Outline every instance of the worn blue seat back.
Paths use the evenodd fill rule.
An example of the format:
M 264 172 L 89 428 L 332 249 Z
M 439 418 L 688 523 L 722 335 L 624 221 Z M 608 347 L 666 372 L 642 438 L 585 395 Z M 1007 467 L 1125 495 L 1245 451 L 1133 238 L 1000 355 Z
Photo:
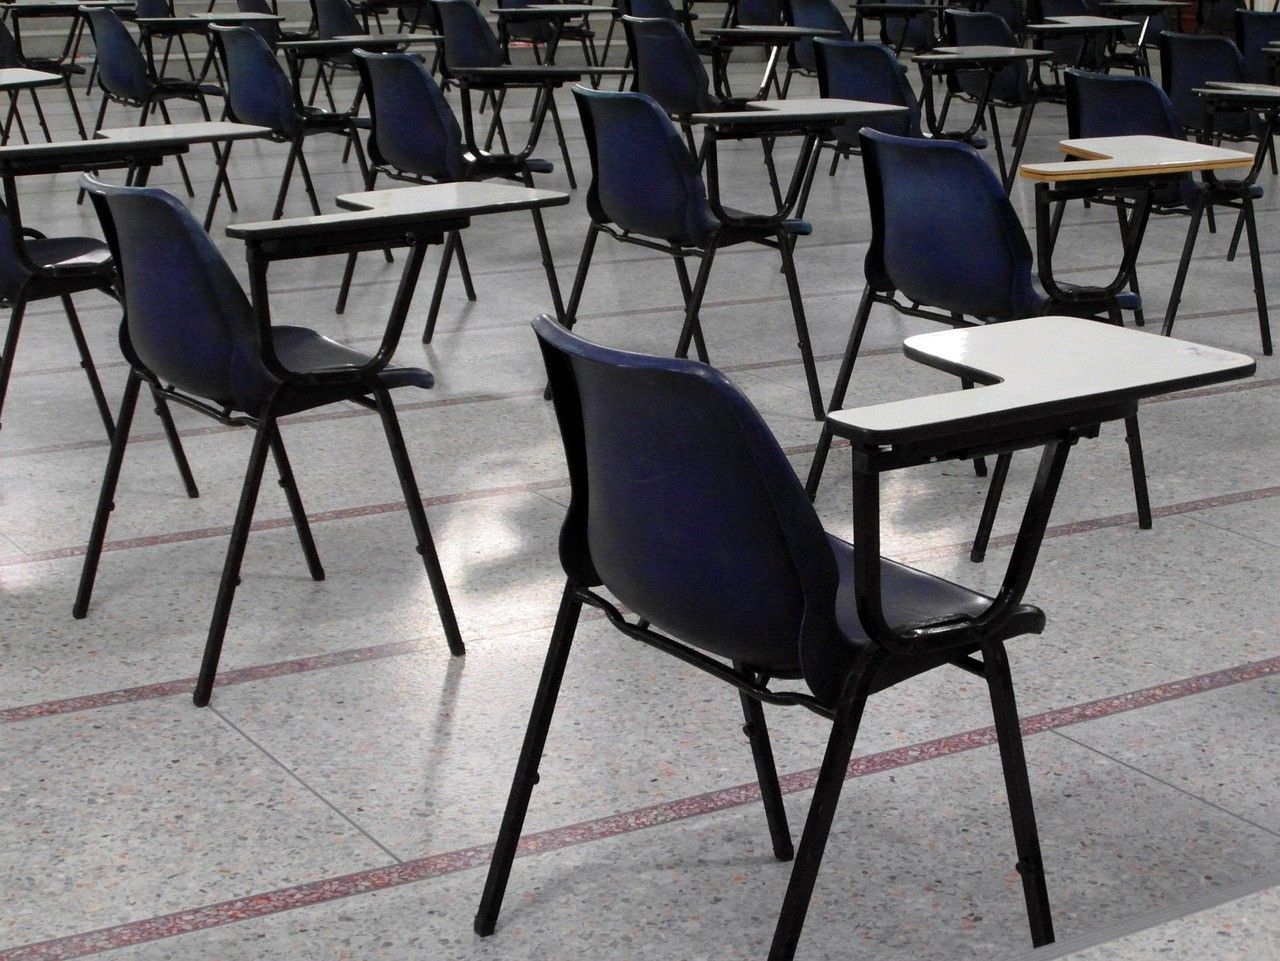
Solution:
M 279 22 L 266 20 L 252 23 L 244 24 L 259 33 L 270 46 L 274 47 L 281 39 L 282 31 Z M 275 12 L 267 0 L 236 0 L 238 11 L 246 13 L 265 13 L 270 14 Z
M 545 316 L 535 322 L 569 467 L 573 494 L 560 539 L 561 562 L 570 579 L 581 586 L 603 585 L 629 609 L 679 639 L 722 657 L 778 673 L 798 671 L 806 636 L 837 637 L 834 608 L 838 574 L 831 546 L 785 455 L 751 403 L 720 372 L 696 362 L 631 354 L 587 343 Z
M 1020 46 L 1013 30 L 1005 19 L 993 12 L 971 12 L 947 8 L 945 16 L 950 44 L 962 46 L 990 46 L 1015 47 Z M 992 99 L 1008 103 L 1024 103 L 1032 94 L 1030 82 L 1030 69 L 1025 62 L 1018 62 L 997 70 L 991 85 L 990 95 Z M 980 96 L 986 84 L 986 76 L 983 71 L 957 71 L 954 77 L 959 89 L 973 97 Z
M 864 126 L 902 136 L 920 136 L 920 105 L 908 78 L 906 68 L 885 45 L 868 41 L 818 39 L 814 43 L 817 60 L 820 97 L 848 99 L 905 106 L 910 112 L 905 115 L 870 119 L 864 123 L 845 125 L 836 133 L 841 143 L 857 145 L 857 131 Z
M 373 123 L 370 144 L 373 159 L 407 173 L 443 181 L 462 180 L 466 174 L 462 132 L 455 116 L 420 57 L 405 53 L 371 53 L 359 51 L 355 54 L 365 83 Z
M 144 55 L 116 13 L 108 8 L 85 8 L 85 15 L 89 22 L 95 45 L 99 85 L 111 96 L 128 101 L 141 102 L 149 96 L 154 87 Z
M 366 33 L 365 25 L 347 0 L 312 0 L 316 18 L 317 32 L 320 38 L 358 35 Z
M 682 26 L 673 21 L 661 18 L 640 19 L 627 16 L 623 21 L 635 71 L 635 89 L 651 97 L 669 114 L 680 116 L 717 109 L 717 102 L 710 92 L 710 81 L 702 61 Z
M 1246 73 L 1250 82 L 1271 84 L 1274 78 L 1273 67 L 1274 61 L 1263 52 L 1265 47 L 1280 42 L 1280 12 L 1268 12 L 1249 10 L 1236 10 L 1236 43 L 1244 61 Z
M 248 298 L 206 232 L 180 202 L 160 189 L 116 187 L 94 182 L 90 191 L 114 254 L 125 295 L 127 345 L 146 368 L 164 382 L 202 399 L 254 413 L 275 384 L 260 360 L 254 312 Z
M 1166 32 L 1160 35 L 1161 67 L 1161 85 L 1173 104 L 1176 115 L 1184 127 L 1196 131 L 1204 129 L 1205 113 L 1203 102 L 1193 91 L 1208 81 L 1246 81 L 1248 77 L 1243 58 L 1232 40 L 1227 37 L 1204 34 L 1186 34 Z M 1247 135 L 1251 129 L 1250 116 L 1237 113 L 1220 113 L 1215 116 L 1214 133 L 1235 136 Z
M 961 142 L 898 137 L 874 131 L 863 131 L 861 141 L 872 222 L 872 241 L 865 260 L 866 282 L 881 292 L 895 289 L 911 301 L 975 317 L 1005 319 L 1037 315 L 1044 300 L 1032 283 L 1034 257 L 1020 222 L 996 174 L 974 149 Z
M 489 67 L 500 66 L 505 62 L 501 46 L 496 35 L 473 0 L 432 0 L 438 12 L 443 36 L 443 58 L 447 69 L 454 70 L 472 67 Z
M 302 130 L 303 122 L 294 101 L 294 88 L 268 44 L 260 34 L 247 26 L 229 28 L 213 27 L 224 55 L 227 95 L 231 115 L 237 122 L 268 127 L 281 137 L 292 139 Z
M 790 5 L 793 25 L 807 28 L 839 31 L 840 39 L 849 39 L 851 35 L 849 28 L 840 10 L 833 0 L 791 0 Z M 817 66 L 814 51 L 814 40 L 805 38 L 797 41 L 791 45 L 790 54 L 791 62 L 798 68 L 808 72 L 817 72 Z
M 588 211 L 597 223 L 612 223 L 624 230 L 646 237 L 702 247 L 708 244 L 718 226 L 710 211 L 704 184 L 697 170 L 697 164 L 676 128 L 657 102 L 643 93 L 598 91 L 575 86 L 573 90 L 582 120 L 594 177 L 587 196 Z

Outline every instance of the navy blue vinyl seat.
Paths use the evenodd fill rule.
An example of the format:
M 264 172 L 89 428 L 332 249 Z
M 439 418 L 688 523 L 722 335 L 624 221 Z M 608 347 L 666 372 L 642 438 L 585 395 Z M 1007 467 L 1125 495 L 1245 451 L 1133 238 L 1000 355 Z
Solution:
M 500 67 L 509 64 L 507 53 L 474 0 L 431 0 L 435 5 L 440 22 L 443 39 L 441 66 L 444 78 L 451 80 L 469 68 Z M 556 133 L 567 179 L 572 187 L 576 187 L 576 179 L 554 93 L 556 83 L 523 80 L 518 84 L 499 79 L 472 79 L 468 81 L 470 88 L 483 91 L 480 109 L 483 110 L 486 102 L 492 107 L 492 117 L 484 148 L 489 149 L 496 131 L 505 152 L 512 154 L 501 115 L 508 87 L 533 85 L 539 89 L 535 97 L 535 114 L 545 110 L 551 117 Z M 536 146 L 536 139 L 529 144 L 530 149 Z M 534 130 L 540 130 L 540 117 Z
M 1230 37 L 1210 35 L 1165 32 L 1160 35 L 1161 71 L 1161 85 L 1173 105 L 1176 116 L 1187 131 L 1199 133 L 1205 130 L 1206 115 L 1202 99 L 1192 91 L 1211 81 L 1247 81 L 1249 77 L 1243 57 Z M 1214 119 L 1214 137 L 1230 139 L 1254 138 L 1260 136 L 1264 126 L 1255 114 L 1218 112 Z
M 900 137 L 867 129 L 860 134 L 873 236 L 864 260 L 865 284 L 828 410 L 842 409 L 872 308 L 879 303 L 900 312 L 957 327 L 1046 315 L 1100 316 L 1119 324 L 1122 310 L 1136 310 L 1142 303 L 1136 294 L 1123 292 L 1113 300 L 1087 298 L 1090 288 L 1059 283 L 1065 294 L 1081 299 L 1060 301 L 1046 294 L 1036 275 L 1034 257 L 1018 215 L 994 171 L 971 146 L 955 141 Z M 816 495 L 833 436 L 825 423 L 806 483 L 810 496 Z M 1130 419 L 1135 484 L 1145 488 L 1136 418 Z
M 978 617 L 998 603 L 975 591 L 863 551 L 825 531 L 779 444 L 751 402 L 720 372 L 697 362 L 628 353 L 588 343 L 544 316 L 535 321 L 571 479 L 571 501 L 560 533 L 559 554 L 566 581 L 543 673 L 474 927 L 482 937 L 494 932 L 582 606 L 597 608 L 626 636 L 657 648 L 738 688 L 775 857 L 796 862 L 769 953 L 770 961 L 790 961 L 794 956 L 863 709 L 870 695 L 981 651 L 1006 768 L 1012 817 L 1028 881 L 1024 889 L 1034 944 L 1052 940 L 1052 926 L 1004 642 L 1044 630 L 1044 614 L 1015 596 L 1012 617 L 997 629 L 907 651 L 890 631 L 865 625 L 857 610 L 883 602 L 887 624 L 919 626 Z M 767 729 L 763 703 L 801 704 L 835 722 L 799 850 L 794 849 Z M 777 697 L 768 683 L 775 678 L 799 678 L 802 690 Z M 861 569 L 878 564 L 878 578 Z
M 566 323 L 574 324 L 597 238 L 602 232 L 620 241 L 671 254 L 675 264 L 686 311 L 676 350 L 677 356 L 685 356 L 692 341 L 704 363 L 707 355 L 699 313 L 717 250 L 745 242 L 779 249 L 815 419 L 822 416 L 821 395 L 793 258 L 794 237 L 811 234 L 811 226 L 802 220 L 750 214 L 711 202 L 697 160 L 660 104 L 644 93 L 591 91 L 578 86 L 573 89 L 587 141 L 593 177 L 586 200 L 590 222 L 566 313 Z M 690 255 L 701 260 L 696 278 L 691 286 L 685 261 Z
M 860 148 L 859 130 L 865 127 L 901 136 L 921 137 L 920 105 L 908 78 L 906 66 L 896 58 L 888 47 L 876 42 L 819 38 L 814 43 L 820 96 L 899 105 L 908 108 L 908 114 L 873 118 L 862 124 L 847 124 L 837 128 L 833 141 L 821 144 L 834 149 L 829 173 L 833 175 L 841 158 L 856 154 Z
M 446 183 L 501 178 L 533 186 L 533 175 L 551 173 L 554 165 L 542 159 L 467 152 L 459 122 L 421 57 L 407 53 L 375 53 L 356 51 L 357 62 L 368 95 L 372 126 L 367 143 L 371 168 L 367 188 L 373 190 L 378 174 L 413 183 Z M 468 299 L 476 300 L 461 236 L 456 230 L 446 240 L 435 290 L 422 335 L 424 344 L 432 341 L 448 271 L 456 254 Z M 349 255 L 338 299 L 338 313 L 344 310 L 357 255 Z M 541 223 L 541 212 L 533 210 L 534 222 Z
M 1243 58 L 1246 76 L 1250 82 L 1272 84 L 1275 80 L 1274 60 L 1263 52 L 1268 45 L 1280 43 L 1280 12 L 1240 9 L 1236 12 L 1235 31 L 1236 44 Z
M 272 216 L 277 219 L 282 215 L 295 164 L 301 173 L 313 213 L 320 214 L 320 207 L 304 152 L 304 141 L 312 135 L 329 134 L 346 138 L 354 149 L 363 182 L 368 180 L 368 170 L 358 132 L 369 127 L 368 119 L 359 119 L 346 112 L 335 112 L 299 104 L 293 85 L 268 44 L 261 35 L 248 27 L 213 27 L 212 32 L 222 60 L 227 87 L 227 117 L 234 122 L 257 125 L 270 128 L 274 142 L 290 144 Z
M 1240 236 L 1247 228 L 1254 292 L 1264 353 L 1271 354 L 1272 347 L 1254 208 L 1255 201 L 1263 196 L 1263 189 L 1253 181 L 1254 170 L 1241 180 L 1183 177 L 1175 184 L 1155 189 L 1152 198 L 1152 211 L 1164 214 L 1188 214 L 1191 219 L 1164 320 L 1163 333 L 1170 334 L 1193 254 L 1202 217 L 1214 228 L 1213 208 L 1226 207 L 1240 211 L 1228 257 L 1233 259 Z M 1170 98 L 1151 80 L 1144 77 L 1118 76 L 1071 70 L 1066 72 L 1066 85 L 1069 134 L 1072 138 L 1147 135 L 1187 139 Z M 1119 191 L 1115 195 L 1121 206 L 1133 200 L 1133 192 Z M 1121 210 L 1121 230 L 1127 227 Z
M 349 348 L 302 326 L 273 325 L 259 315 L 207 233 L 174 197 L 159 189 L 109 186 L 87 176 L 81 180 L 90 192 L 118 269 L 126 311 L 119 338 L 129 371 L 73 611 L 77 619 L 86 616 L 140 386 L 146 382 L 156 394 L 226 424 L 253 426 L 255 435 L 194 697 L 198 706 L 209 702 L 267 454 L 274 457 L 309 571 L 315 581 L 325 576 L 289 463 L 278 421 L 283 416 L 348 400 L 379 411 L 449 645 L 455 655 L 464 651 L 389 392 L 401 387 L 431 388 L 433 376 L 425 370 L 387 366 L 399 330 L 388 330 L 390 345 L 371 355 Z
M 791 23 L 796 26 L 817 29 L 838 31 L 839 37 L 832 39 L 848 40 L 852 38 L 849 26 L 834 0 L 790 0 Z M 806 38 L 792 43 L 787 49 L 787 69 L 783 84 L 782 95 L 784 100 L 790 85 L 795 72 L 810 77 L 816 76 L 818 69 L 814 40 Z

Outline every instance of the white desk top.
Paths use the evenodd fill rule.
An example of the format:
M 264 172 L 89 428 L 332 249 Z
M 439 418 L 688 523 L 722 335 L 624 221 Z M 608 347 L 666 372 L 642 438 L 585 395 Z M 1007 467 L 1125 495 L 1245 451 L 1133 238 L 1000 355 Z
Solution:
M 748 101 L 742 110 L 701 113 L 692 115 L 689 119 L 695 123 L 728 126 L 738 125 L 753 126 L 776 121 L 780 125 L 788 123 L 854 120 L 859 118 L 881 116 L 908 112 L 906 108 L 898 105 L 836 98 L 796 98 L 776 101 Z
M 918 335 L 904 341 L 904 353 L 918 362 L 989 386 L 835 412 L 827 418 L 835 434 L 863 444 L 886 445 L 1016 423 L 1075 410 L 1086 412 L 1118 403 L 1250 376 L 1257 369 L 1252 357 L 1091 320 L 1066 317 L 1042 317 Z
M 1255 159 L 1252 154 L 1178 139 L 1150 136 L 1102 137 L 1060 141 L 1060 146 L 1065 154 L 1082 159 L 1068 162 L 1022 164 L 1020 174 L 1031 180 L 1053 182 L 1176 174 L 1221 169 L 1249 168 Z
M 0 68 L 0 90 L 24 89 L 34 87 L 49 86 L 62 83 L 61 75 L 20 67 Z
M 349 193 L 337 196 L 337 205 L 348 210 L 412 210 L 417 212 L 438 211 L 449 214 L 464 209 L 467 216 L 568 204 L 570 195 L 560 191 L 530 188 L 515 184 L 495 182 L 461 182 L 457 183 L 412 186 Z
M 1133 28 L 1135 24 L 1131 21 L 1115 18 L 1081 15 L 1047 16 L 1042 23 L 1028 25 L 1027 30 L 1045 32 L 1064 31 L 1068 29 L 1085 31 Z
M 110 128 L 99 130 L 96 134 L 96 139 L 109 140 L 119 142 L 137 142 L 148 143 L 160 138 L 170 138 L 190 144 L 252 139 L 269 136 L 272 132 L 271 128 L 221 121 L 172 124 L 157 124 L 124 128 Z

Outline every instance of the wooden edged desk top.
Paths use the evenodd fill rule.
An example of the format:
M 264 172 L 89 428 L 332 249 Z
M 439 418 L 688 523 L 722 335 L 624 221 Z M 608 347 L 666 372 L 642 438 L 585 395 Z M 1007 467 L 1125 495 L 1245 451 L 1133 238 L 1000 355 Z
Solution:
M 154 142 L 158 137 L 169 137 L 187 144 L 197 144 L 252 139 L 270 136 L 272 132 L 270 128 L 224 121 L 209 121 L 172 124 L 160 124 L 134 127 L 101 129 L 95 134 L 95 138 L 120 143 Z
M 890 447 L 949 433 L 957 434 L 1041 420 L 1079 410 L 1086 422 L 1089 412 L 1162 394 L 1248 377 L 1256 370 L 1255 360 L 1248 356 L 1097 321 L 1070 317 L 1041 317 L 917 335 L 904 340 L 904 354 L 923 364 L 988 386 L 834 412 L 827 419 L 833 433 L 864 447 Z
M 692 115 L 689 119 L 695 123 L 716 126 L 743 126 L 756 127 L 766 124 L 784 125 L 799 122 L 850 121 L 865 117 L 876 117 L 907 112 L 907 108 L 899 105 L 834 98 L 798 98 L 780 101 L 748 101 L 742 110 L 701 113 Z
M 1210 170 L 1248 168 L 1254 161 L 1253 154 L 1171 138 L 1138 135 L 1130 136 L 1065 140 L 1060 142 L 1061 149 L 1070 157 L 1081 158 L 1076 161 L 1022 164 L 1020 175 L 1033 181 L 1062 182 L 1096 179 L 1161 176 Z
M 56 74 L 19 67 L 12 68 L 0 68 L 0 91 L 19 90 L 52 85 L 62 83 L 62 77 Z
M 933 51 L 915 56 L 914 61 L 919 64 L 935 66 L 962 66 L 968 64 L 982 64 L 1008 62 L 1042 60 L 1054 56 L 1051 51 L 1032 48 L 1010 47 L 986 45 L 972 45 L 970 46 L 936 47 Z

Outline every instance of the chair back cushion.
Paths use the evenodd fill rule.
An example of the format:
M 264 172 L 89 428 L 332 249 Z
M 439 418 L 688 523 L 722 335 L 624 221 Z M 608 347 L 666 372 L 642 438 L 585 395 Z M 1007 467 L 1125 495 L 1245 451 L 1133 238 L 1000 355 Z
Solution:
M 443 37 L 443 61 L 447 70 L 456 70 L 471 67 L 494 67 L 504 64 L 502 49 L 494 32 L 473 0 L 432 0 L 438 11 Z
M 837 135 L 843 143 L 857 145 L 857 131 L 865 126 L 877 130 L 902 136 L 920 136 L 920 105 L 907 76 L 906 68 L 885 45 L 869 41 L 844 40 L 840 41 L 821 38 L 814 41 L 820 96 L 898 105 L 908 108 L 909 114 L 870 119 L 865 122 L 845 125 Z
M 838 31 L 840 39 L 849 39 L 851 35 L 847 24 L 834 0 L 791 0 L 790 8 L 794 26 Z M 817 68 L 814 51 L 814 40 L 806 38 L 799 40 L 792 44 L 789 53 L 789 60 L 792 65 L 807 72 L 816 72 Z
M 1245 81 L 1247 77 L 1244 60 L 1231 39 L 1222 36 L 1165 32 L 1160 35 L 1161 67 L 1161 85 L 1173 104 L 1176 116 L 1187 130 L 1198 131 L 1205 129 L 1206 116 L 1203 100 L 1193 91 L 1211 81 Z M 1241 135 L 1249 131 L 1249 118 L 1246 114 L 1223 113 L 1215 116 L 1215 134 Z
M 1280 12 L 1268 12 L 1242 9 L 1236 11 L 1236 43 L 1242 55 L 1249 81 L 1269 84 L 1274 82 L 1273 60 L 1263 52 L 1265 47 L 1280 42 Z
M 139 103 L 146 99 L 154 85 L 150 77 L 145 57 L 117 14 L 112 10 L 105 8 L 85 8 L 95 45 L 99 84 L 105 93 L 118 99 Z
M 635 72 L 635 89 L 651 97 L 670 115 L 681 116 L 716 109 L 717 104 L 710 92 L 710 80 L 701 59 L 681 25 L 667 19 L 623 17 L 623 23 Z
M 949 45 L 966 46 L 991 46 L 1014 47 L 1021 46 L 1007 20 L 994 12 L 971 12 L 948 8 L 944 14 Z M 1005 103 L 1022 103 L 1033 94 L 1030 84 L 1030 67 L 1024 62 L 1015 62 L 998 70 L 991 83 L 990 98 Z M 948 75 L 948 82 L 970 97 L 979 97 L 987 85 L 987 73 L 981 70 L 963 70 Z
M 347 0 L 312 0 L 316 20 L 317 32 L 320 38 L 325 39 L 341 36 L 359 35 L 366 33 L 365 25 Z
M 455 116 L 420 57 L 405 53 L 370 53 L 359 50 L 356 55 L 369 100 L 371 119 L 370 153 L 376 163 L 388 165 L 400 172 L 441 181 L 457 181 L 466 176 L 462 133 Z
M 230 118 L 238 122 L 268 127 L 281 137 L 292 138 L 302 129 L 302 119 L 294 102 L 293 86 L 265 39 L 248 26 L 234 27 L 213 27 L 212 31 L 222 53 Z
M 1175 114 L 1170 100 L 1155 82 L 1148 78 L 1070 69 L 1065 72 L 1065 82 L 1069 137 L 1073 139 L 1121 136 L 1146 135 L 1185 139 L 1185 133 Z

